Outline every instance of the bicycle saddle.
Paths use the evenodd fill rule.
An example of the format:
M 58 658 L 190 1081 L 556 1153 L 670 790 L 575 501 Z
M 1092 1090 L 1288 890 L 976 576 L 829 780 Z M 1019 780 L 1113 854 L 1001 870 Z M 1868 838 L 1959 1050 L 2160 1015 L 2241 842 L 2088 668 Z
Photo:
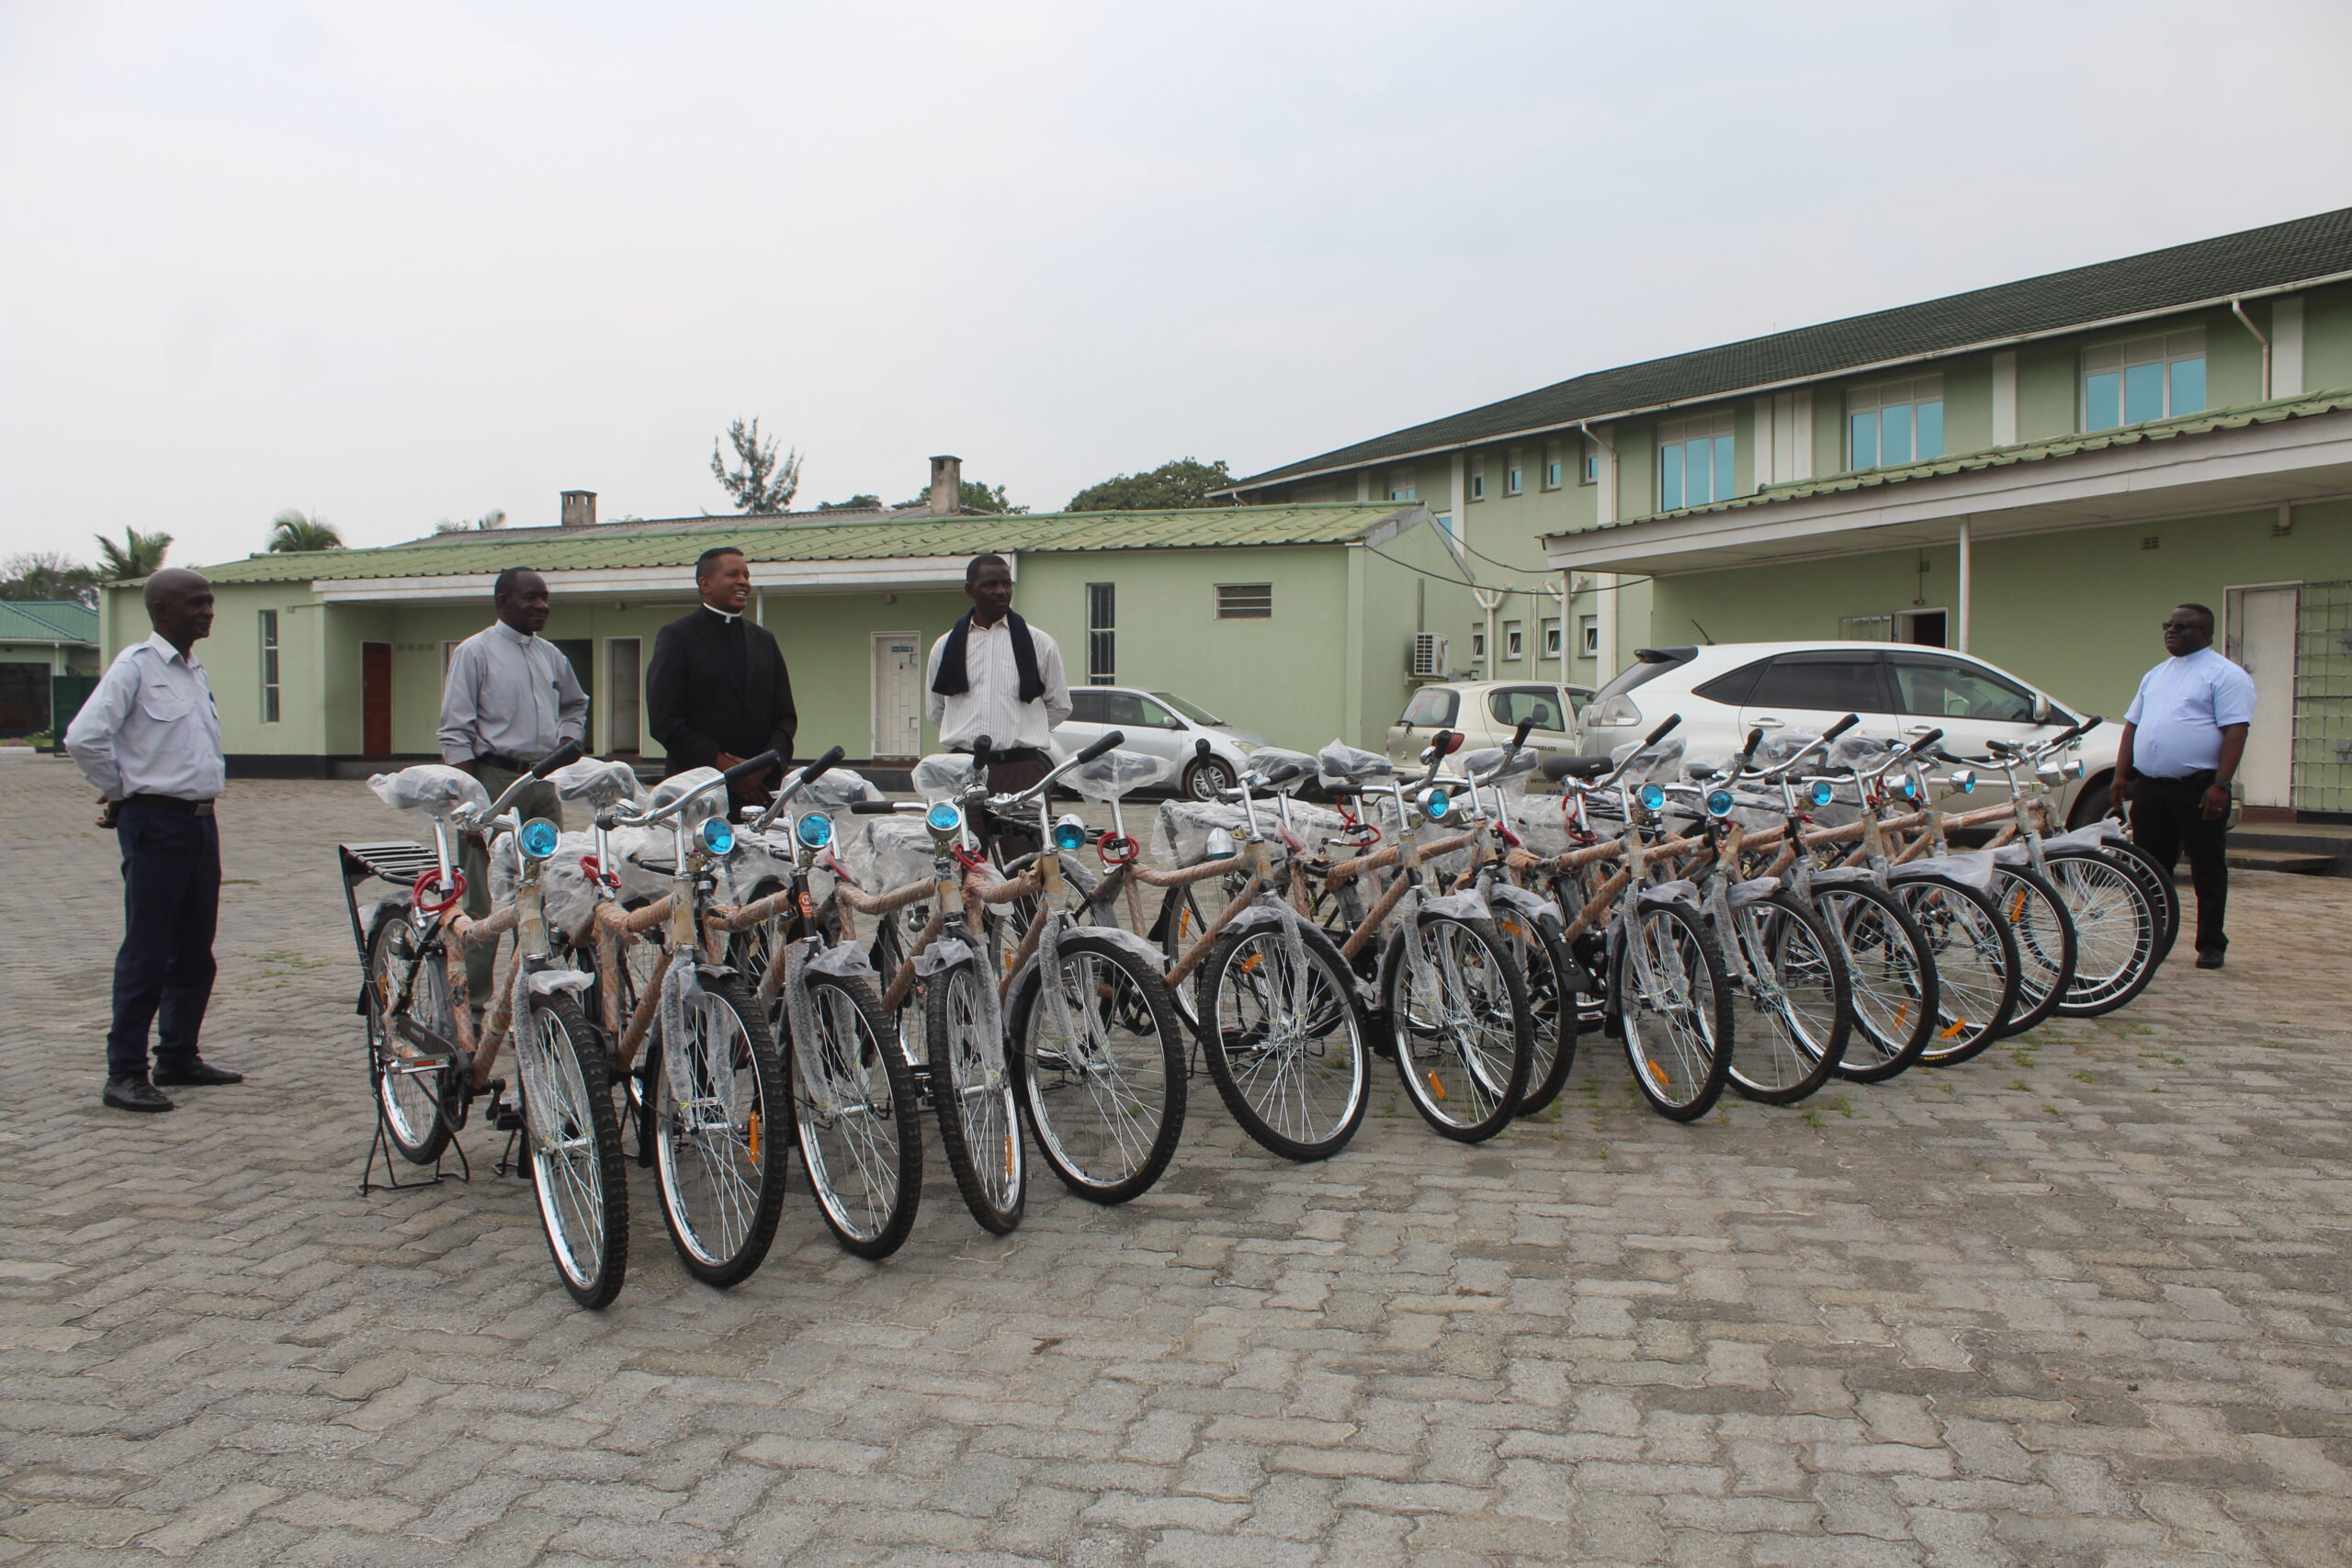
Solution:
M 1611 772 L 1616 764 L 1609 755 L 1583 756 L 1555 754 L 1545 756 L 1540 767 L 1544 778 L 1555 781 L 1570 778 L 1588 780 L 1602 776 Z

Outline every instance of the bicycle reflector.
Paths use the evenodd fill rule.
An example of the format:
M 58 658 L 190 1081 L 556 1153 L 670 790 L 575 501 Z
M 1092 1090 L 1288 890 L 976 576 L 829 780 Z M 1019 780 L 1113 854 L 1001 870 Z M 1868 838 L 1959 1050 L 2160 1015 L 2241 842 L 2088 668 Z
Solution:
M 1828 780 L 1815 780 L 1811 786 L 1808 798 L 1815 807 L 1825 807 L 1831 804 L 1834 798 L 1834 787 Z
M 925 814 L 925 824 L 933 834 L 944 835 L 954 833 L 962 827 L 964 818 L 960 807 L 950 802 L 942 801 L 929 805 Z
M 1735 801 L 1732 794 L 1728 789 L 1717 788 L 1707 793 L 1705 796 L 1705 808 L 1710 816 L 1720 818 L 1727 816 L 1734 807 Z
M 1054 822 L 1052 831 L 1053 843 L 1059 852 L 1074 852 L 1084 848 L 1088 838 L 1087 827 L 1077 815 L 1066 814 Z
M 534 860 L 546 860 L 555 852 L 559 838 L 559 829 L 553 822 L 545 818 L 533 818 L 524 823 L 519 831 L 518 841 L 524 854 Z
M 829 816 L 816 811 L 798 816 L 795 829 L 796 837 L 802 845 L 811 850 L 822 849 L 831 842 L 833 835 L 832 824 Z
M 705 820 L 699 828 L 698 836 L 704 848 L 713 855 L 724 855 L 733 848 L 735 840 L 734 829 L 723 817 L 714 817 Z
M 1654 782 L 1642 785 L 1637 796 L 1638 802 L 1644 810 L 1654 813 L 1662 810 L 1667 799 L 1664 789 Z

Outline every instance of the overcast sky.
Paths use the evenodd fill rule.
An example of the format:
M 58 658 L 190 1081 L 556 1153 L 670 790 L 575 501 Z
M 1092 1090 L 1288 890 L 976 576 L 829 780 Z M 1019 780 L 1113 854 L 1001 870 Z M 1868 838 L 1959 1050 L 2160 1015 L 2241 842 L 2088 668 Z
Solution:
M 1092 480 L 1190 454 L 1250 472 L 1582 372 L 2352 204 L 2352 4 L 107 4 L 0 2 L 0 548 L 91 551 L 92 532 L 163 527 L 185 565 L 254 551 L 281 507 L 316 511 L 356 544 L 390 543 L 490 509 L 552 524 L 562 488 L 595 489 L 606 518 L 726 510 L 707 462 L 729 419 L 752 415 L 808 454 L 799 505 L 865 491 L 911 497 L 939 451 L 1041 511 Z

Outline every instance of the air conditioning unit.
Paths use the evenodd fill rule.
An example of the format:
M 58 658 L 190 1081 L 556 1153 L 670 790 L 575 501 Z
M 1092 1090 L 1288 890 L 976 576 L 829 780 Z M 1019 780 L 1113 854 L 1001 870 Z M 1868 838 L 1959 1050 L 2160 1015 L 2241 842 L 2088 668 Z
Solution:
M 1411 677 L 1420 679 L 1443 679 L 1448 673 L 1449 637 L 1442 634 L 1419 633 L 1414 636 L 1409 643 L 1408 671 Z

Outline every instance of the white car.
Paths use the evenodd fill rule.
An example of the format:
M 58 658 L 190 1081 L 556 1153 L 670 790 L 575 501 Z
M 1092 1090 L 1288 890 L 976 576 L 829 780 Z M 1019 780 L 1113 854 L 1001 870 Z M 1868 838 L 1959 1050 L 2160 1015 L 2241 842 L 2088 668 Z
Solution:
M 1851 711 L 1862 716 L 1856 732 L 1895 742 L 1940 728 L 1943 749 L 1962 757 L 1984 757 L 1992 739 L 2025 743 L 2054 736 L 2085 715 L 1984 660 L 1941 648 L 1880 642 L 1787 642 L 1639 649 L 1635 662 L 1601 688 L 1578 716 L 1587 750 L 1596 754 L 1641 739 L 1669 716 L 1681 715 L 1678 730 L 1692 758 L 1736 753 L 1751 729 L 1819 733 Z M 2085 778 L 2062 793 L 2070 826 L 2086 822 L 2105 812 L 2121 726 L 2118 715 L 2082 740 Z M 1996 804 L 2007 794 L 1998 771 L 1981 768 L 1974 804 Z
M 1071 687 L 1072 716 L 1053 731 L 1051 750 L 1057 760 L 1066 759 L 1113 729 L 1125 732 L 1124 750 L 1161 759 L 1169 764 L 1168 786 L 1195 799 L 1208 799 L 1237 783 L 1250 753 L 1269 743 L 1264 737 L 1232 727 L 1205 709 L 1173 694 L 1117 686 Z M 1209 741 L 1208 756 L 1198 756 L 1198 743 Z
M 1594 694 L 1589 687 L 1523 682 L 1448 682 L 1422 685 L 1414 692 L 1399 719 L 1387 729 L 1384 750 L 1399 763 L 1416 762 L 1436 731 L 1452 728 L 1464 734 L 1465 750 L 1509 744 L 1523 718 L 1534 721 L 1528 739 L 1529 749 L 1541 752 L 1575 752 L 1579 749 L 1574 716 Z

